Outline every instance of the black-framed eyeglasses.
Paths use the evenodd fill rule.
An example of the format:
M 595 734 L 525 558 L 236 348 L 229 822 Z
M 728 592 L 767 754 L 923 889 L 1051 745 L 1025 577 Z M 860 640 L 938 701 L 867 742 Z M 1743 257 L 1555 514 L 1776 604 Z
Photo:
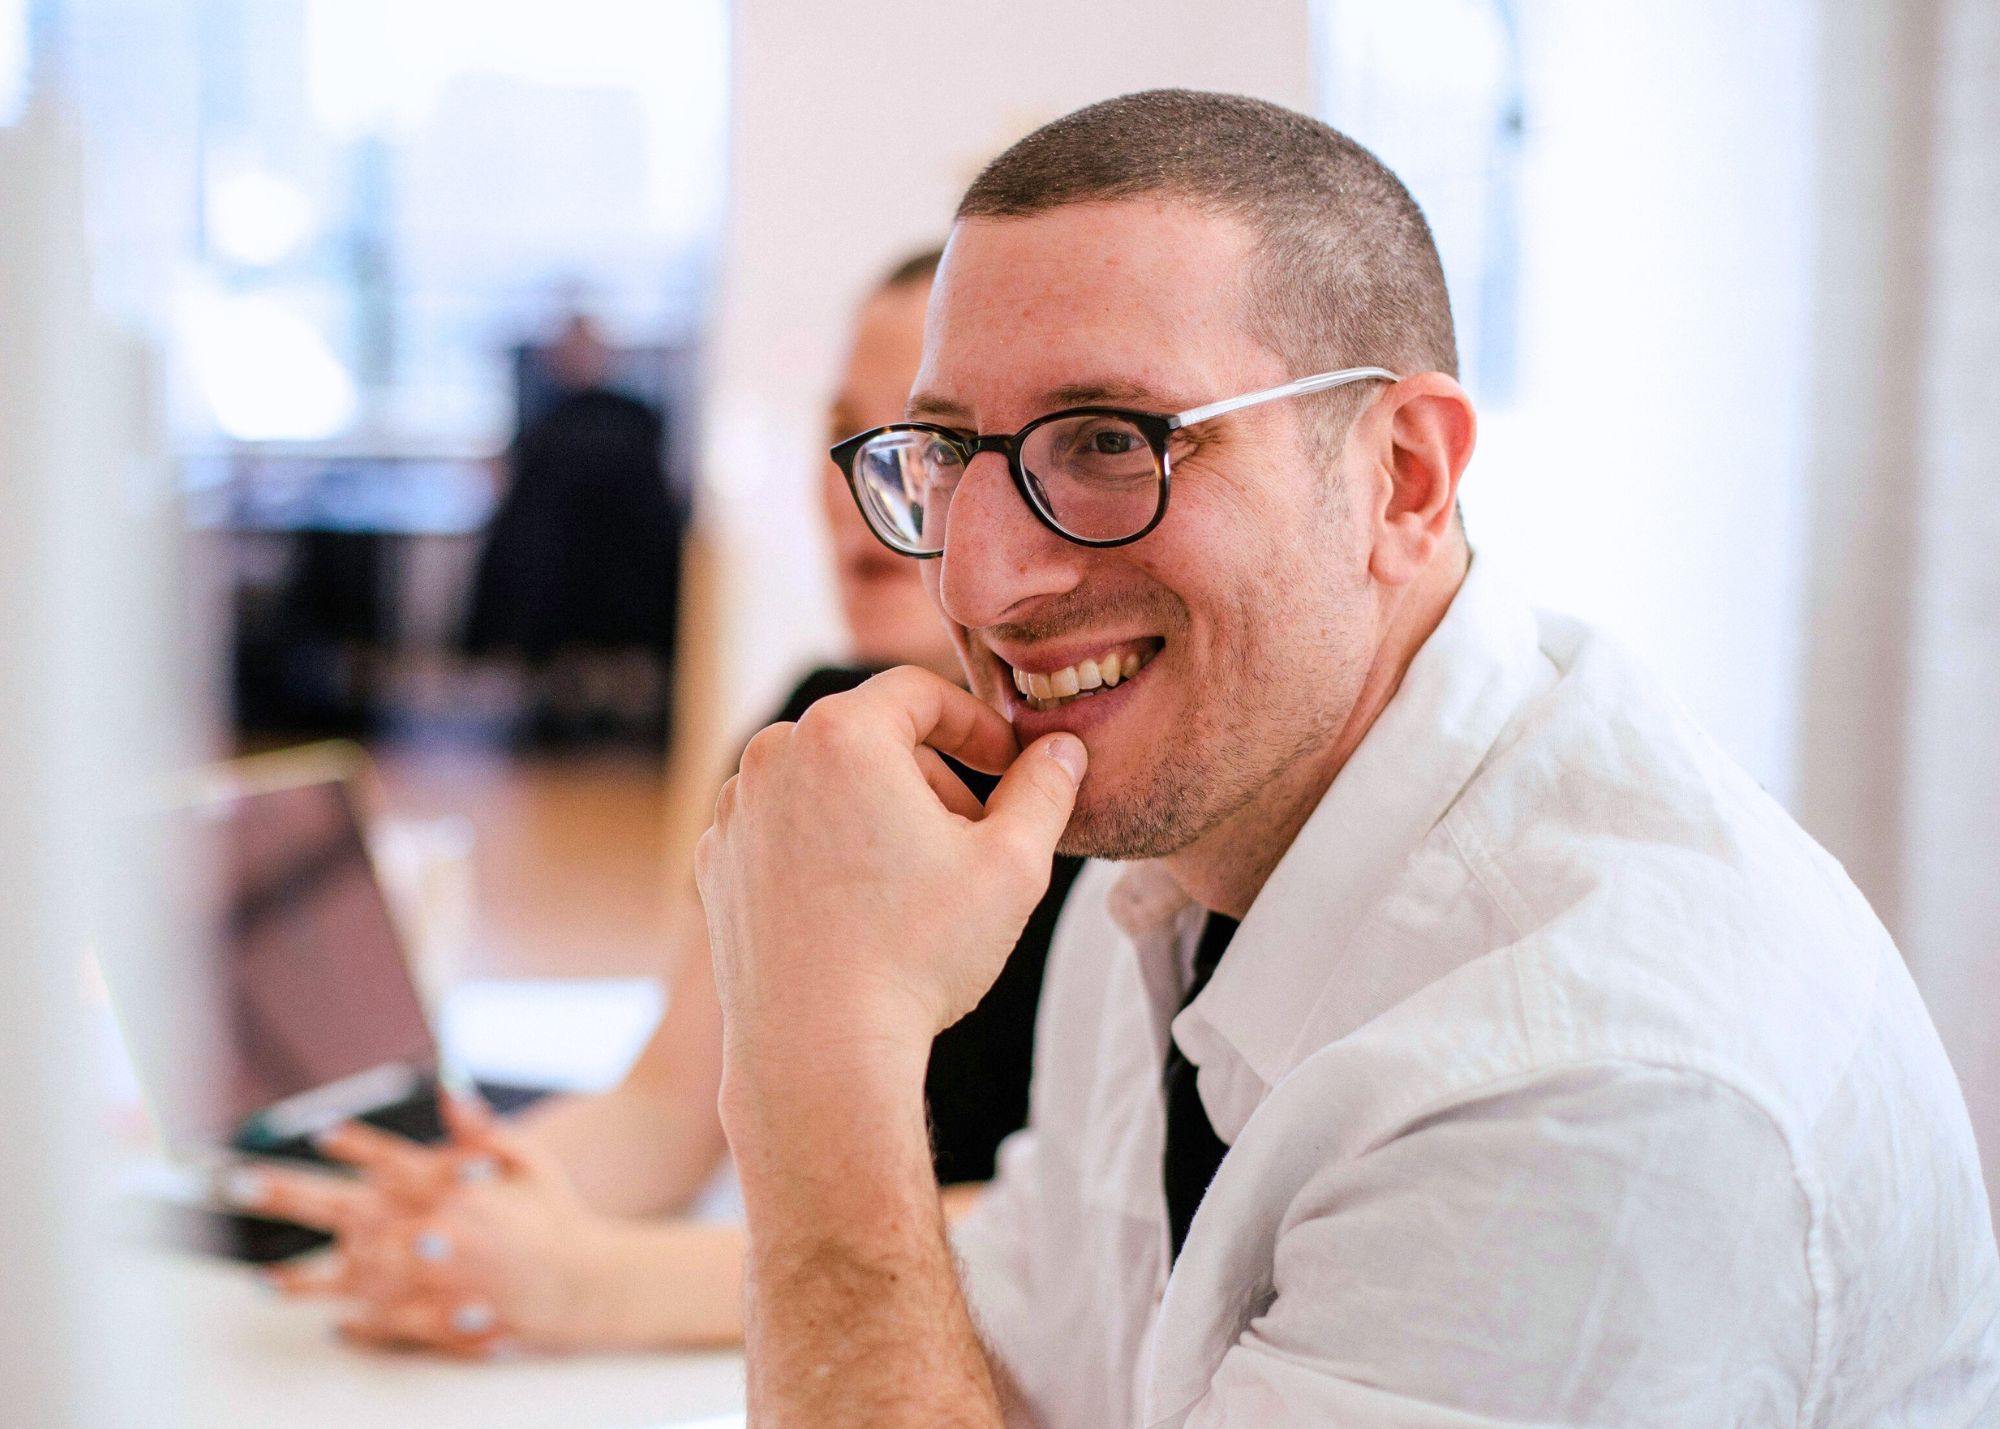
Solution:
M 1173 432 L 1251 406 L 1369 380 L 1398 381 L 1398 374 L 1376 366 L 1325 372 L 1169 415 L 1102 406 L 1073 407 L 1041 416 L 1011 435 L 970 435 L 930 423 L 893 423 L 848 438 L 830 448 L 870 529 L 890 550 L 921 559 L 941 555 L 951 499 L 968 463 L 983 451 L 1006 456 L 1015 487 L 1040 521 L 1059 536 L 1084 547 L 1114 547 L 1140 540 L 1164 519 L 1169 497 L 1171 462 L 1168 445 Z

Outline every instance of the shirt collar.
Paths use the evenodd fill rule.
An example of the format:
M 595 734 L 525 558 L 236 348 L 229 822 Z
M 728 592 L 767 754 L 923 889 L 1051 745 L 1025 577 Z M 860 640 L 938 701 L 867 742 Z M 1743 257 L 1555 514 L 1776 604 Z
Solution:
M 1308 1051 L 1295 1045 L 1336 972 L 1367 951 L 1347 947 L 1349 936 L 1466 786 L 1519 706 L 1553 677 L 1531 612 L 1487 558 L 1475 559 L 1444 618 L 1411 662 L 1400 687 L 1333 782 L 1247 912 L 1210 984 L 1174 1022 L 1174 1037 L 1203 1072 L 1203 1093 L 1232 1079 L 1209 1077 L 1211 1066 L 1232 1055 L 1251 1069 L 1267 1091 Z M 1137 864 L 1112 888 L 1108 910 L 1135 940 L 1163 931 L 1187 901 L 1161 864 Z M 1397 987 L 1394 978 L 1356 978 L 1378 1006 L 1357 1005 L 1335 1020 L 1352 1029 L 1418 989 Z M 1224 1139 L 1232 1139 L 1251 1107 L 1209 1108 Z M 1315 1029 L 1328 1025 L 1323 1009 Z

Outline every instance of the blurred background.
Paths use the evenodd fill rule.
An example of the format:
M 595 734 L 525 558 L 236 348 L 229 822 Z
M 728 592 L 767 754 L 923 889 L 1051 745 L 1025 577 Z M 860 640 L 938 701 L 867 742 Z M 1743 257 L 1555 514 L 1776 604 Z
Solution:
M 1899 939 L 1959 1067 L 1993 1180 L 2000 1160 L 2000 249 L 2000 9 L 1987 0 L 1630 0 L 1291 0 L 915 5 L 739 0 L 0 0 L 0 934 L 10 955 L 0 1007 L 0 1105 L 11 1165 L 0 1225 L 11 1304 L 0 1312 L 0 1367 L 31 1403 L 118 1398 L 79 1369 L 73 1323 L 149 1313 L 78 1272 L 95 1250 L 66 1190 L 104 1153 L 90 1103 L 105 1058 L 78 966 L 92 946 L 173 957 L 170 873 L 97 835 L 107 814 L 166 771 L 333 735 L 364 744 L 380 779 L 379 858 L 402 884 L 428 991 L 495 979 L 654 977 L 662 910 L 736 746 L 804 668 L 842 653 L 817 502 L 829 395 L 855 303 L 894 260 L 941 238 L 957 193 L 988 157 L 1036 125 L 1090 100 L 1165 83 L 1252 93 L 1316 113 L 1375 149 L 1411 185 L 1441 243 L 1482 435 L 1463 498 L 1472 539 L 1537 597 L 1622 633 L 1728 749 L 1844 863 Z M 537 533 L 598 533 L 587 571 Z M 580 461 L 610 474 L 582 501 L 561 480 Z

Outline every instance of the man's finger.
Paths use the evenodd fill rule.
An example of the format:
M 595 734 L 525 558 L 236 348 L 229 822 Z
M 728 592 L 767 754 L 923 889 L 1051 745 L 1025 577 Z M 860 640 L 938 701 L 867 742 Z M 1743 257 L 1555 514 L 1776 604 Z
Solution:
M 1020 746 L 1008 721 L 978 698 L 932 672 L 914 667 L 901 667 L 877 675 L 850 693 L 828 697 L 822 704 L 848 700 L 890 710 L 900 720 L 899 731 L 913 746 L 926 745 L 982 772 L 998 774 L 1013 762 Z
M 1018 841 L 1040 853 L 1052 854 L 1070 818 L 1087 762 L 1087 751 L 1081 739 L 1066 732 L 1056 732 L 1035 741 L 1010 766 L 987 801 L 982 828 L 991 835 Z
M 343 1231 L 376 1212 L 380 1204 L 379 1194 L 366 1184 L 322 1173 L 265 1166 L 232 1169 L 223 1185 L 224 1198 L 240 1209 L 333 1232 Z
M 946 765 L 942 757 L 929 747 L 921 745 L 916 752 L 919 766 L 929 786 L 949 811 L 965 819 L 976 821 L 983 816 L 983 806 L 961 779 Z

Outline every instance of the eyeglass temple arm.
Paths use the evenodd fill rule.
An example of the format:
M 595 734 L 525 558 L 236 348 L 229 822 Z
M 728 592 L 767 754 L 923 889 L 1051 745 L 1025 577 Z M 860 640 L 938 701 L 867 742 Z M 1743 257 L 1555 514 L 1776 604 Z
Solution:
M 1255 392 L 1215 402 L 1179 413 L 1168 418 L 1169 427 L 1175 429 L 1193 425 L 1227 413 L 1274 400 L 1317 392 L 1363 380 L 1378 379 L 1394 382 L 1401 380 L 1398 374 L 1378 367 L 1360 367 L 1321 373 Z

